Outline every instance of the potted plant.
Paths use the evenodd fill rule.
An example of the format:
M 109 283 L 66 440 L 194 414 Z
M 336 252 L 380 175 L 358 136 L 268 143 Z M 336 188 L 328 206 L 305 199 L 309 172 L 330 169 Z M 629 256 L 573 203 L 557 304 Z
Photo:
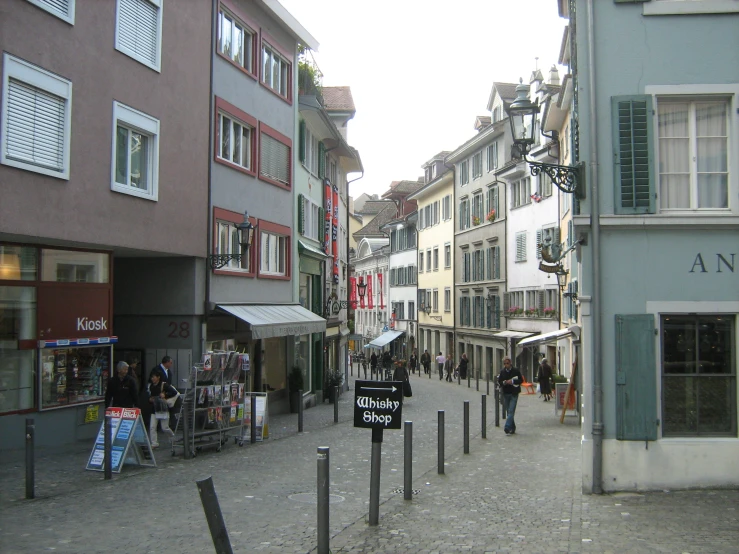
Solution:
M 537 308 L 533 307 L 530 307 L 526 309 L 526 315 L 529 317 L 536 317 L 538 314 L 538 312 Z
M 304 389 L 304 378 L 302 369 L 298 366 L 294 366 L 291 371 L 288 378 L 290 413 L 297 413 L 299 410 L 299 405 L 302 400 L 300 391 Z
M 556 312 L 555 308 L 551 307 L 545 307 L 543 311 L 544 315 L 547 317 L 555 317 L 556 313 Z
M 473 225 L 478 226 L 476 225 L 480 225 L 481 221 L 480 217 L 476 216 L 473 216 L 472 221 L 473 221 Z
M 338 370 L 329 370 L 327 377 L 327 384 L 329 388 L 329 393 L 328 395 L 330 403 L 334 403 L 337 400 L 335 396 L 335 387 L 339 387 L 339 392 L 343 382 L 344 377 L 342 372 Z
M 486 216 L 486 220 L 489 222 L 493 222 L 495 219 L 496 212 L 495 209 L 491 209 Z

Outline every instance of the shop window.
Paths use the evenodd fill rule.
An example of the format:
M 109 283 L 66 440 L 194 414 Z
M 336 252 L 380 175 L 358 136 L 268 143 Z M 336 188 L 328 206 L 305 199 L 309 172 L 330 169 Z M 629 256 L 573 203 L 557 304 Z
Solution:
M 41 350 L 41 377 L 42 409 L 103 400 L 105 394 L 105 390 L 110 374 L 111 346 L 106 347 L 50 348 Z
M 36 350 L 19 350 L 20 341 L 33 340 L 36 336 L 36 300 L 35 287 L 0 287 L 0 413 L 31 409 L 34 407 L 34 391 L 36 360 Z
M 36 280 L 37 270 L 37 252 L 36 248 L 18 246 L 0 245 L 0 280 L 25 281 L 32 281 Z
M 41 281 L 84 283 L 109 283 L 109 255 L 105 253 L 43 249 L 41 253 Z

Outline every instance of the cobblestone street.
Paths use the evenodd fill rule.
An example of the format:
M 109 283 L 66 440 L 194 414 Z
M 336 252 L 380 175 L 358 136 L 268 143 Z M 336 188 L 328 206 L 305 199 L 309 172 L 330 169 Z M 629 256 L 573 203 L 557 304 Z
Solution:
M 234 552 L 311 552 L 316 548 L 316 507 L 311 497 L 316 491 L 316 447 L 330 446 L 331 552 L 737 552 L 739 490 L 720 490 L 583 496 L 580 491 L 580 430 L 573 416 L 560 425 L 551 403 L 545 403 L 536 395 L 521 395 L 517 412 L 518 433 L 510 437 L 494 426 L 494 402 L 488 397 L 487 439 L 481 439 L 481 397 L 486 383 L 459 386 L 412 375 L 414 394 L 403 407 L 403 420 L 413 421 L 413 488 L 419 492 L 408 502 L 395 489 L 403 487 L 403 431 L 385 431 L 383 444 L 379 526 L 368 526 L 371 431 L 352 428 L 354 387 L 340 398 L 340 423 L 333 424 L 333 405 L 325 404 L 305 411 L 305 433 L 297 435 L 297 415 L 270 416 L 270 439 L 241 448 L 231 443 L 220 452 L 205 451 L 189 462 L 158 449 L 158 469 L 125 468 L 108 483 L 100 473 L 83 470 L 92 444 L 37 452 L 36 500 L 24 501 L 23 451 L 4 453 L 0 466 L 0 549 L 2 553 L 61 552 L 213 552 L 213 547 L 194 481 L 212 475 Z M 445 409 L 446 430 L 445 475 L 437 475 L 437 413 Z M 463 400 L 470 400 L 470 454 L 463 454 Z

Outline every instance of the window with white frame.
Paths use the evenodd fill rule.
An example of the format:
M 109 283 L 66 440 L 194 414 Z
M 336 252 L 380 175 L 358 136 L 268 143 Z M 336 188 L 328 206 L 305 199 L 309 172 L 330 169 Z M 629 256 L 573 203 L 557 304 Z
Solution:
M 526 262 L 526 231 L 523 231 L 516 233 L 515 238 L 516 245 L 515 258 L 515 262 Z
M 217 224 L 218 231 L 217 250 L 216 254 L 221 255 L 240 256 L 240 258 L 231 258 L 222 269 L 229 269 L 243 270 L 247 272 L 251 270 L 249 257 L 247 248 L 242 245 L 240 239 L 240 232 L 235 223 L 223 221 L 218 221 Z
M 427 262 L 426 267 L 426 271 L 429 272 L 432 270 L 432 260 L 431 249 L 427 249 L 426 252 L 426 260 Z
M 272 47 L 266 43 L 262 44 L 262 67 L 261 82 L 286 99 L 290 99 L 290 63 Z
M 158 197 L 158 176 L 160 121 L 148 115 L 114 101 L 113 108 L 113 130 L 112 175 L 111 190 L 156 201 Z
M 545 311 L 548 307 L 553 313 L 556 313 L 558 308 L 559 292 L 554 289 L 546 289 L 545 292 L 545 300 L 544 305 Z
M 254 49 L 257 33 L 248 26 L 222 7 L 219 9 L 218 22 L 218 52 L 222 54 L 238 66 L 250 73 L 255 74 L 254 61 Z
M 682 210 L 725 209 L 729 207 L 729 124 L 730 104 L 728 98 L 710 97 L 683 99 L 676 97 L 658 97 L 657 115 L 659 151 L 659 190 L 660 206 L 662 210 Z
M 253 172 L 254 168 L 253 152 L 254 150 L 254 128 L 250 125 L 238 120 L 230 115 L 223 112 L 219 112 L 218 117 L 218 131 L 220 139 L 218 147 L 218 157 Z
M 75 0 L 28 0 L 29 2 L 50 13 L 71 24 L 74 24 L 75 16 Z
M 338 178 L 337 163 L 332 157 L 328 157 L 328 170 L 329 168 L 328 176 L 332 184 L 336 184 L 338 187 Z
M 161 70 L 161 36 L 162 14 L 162 0 L 117 0 L 116 19 L 115 48 L 143 64 L 157 71 Z
M 290 146 L 262 131 L 260 134 L 260 156 L 259 175 L 266 178 L 288 186 L 291 184 L 290 175 Z M 264 124 L 260 127 L 264 130 Z
M 470 228 L 470 216 L 469 199 L 465 197 L 466 198 L 461 199 L 459 206 L 459 230 L 464 230 Z
M 488 146 L 486 150 L 487 158 L 487 168 L 488 172 L 498 169 L 498 143 L 494 142 Z
M 440 223 L 440 201 L 436 200 L 433 204 L 433 218 L 434 224 L 436 224 Z
M 433 296 L 432 311 L 436 313 L 439 311 L 439 293 L 438 289 L 433 289 Z
M 306 126 L 305 133 L 305 158 L 302 163 L 307 170 L 314 175 L 318 177 L 319 165 L 319 151 L 318 140 Z
M 450 268 L 451 266 L 451 243 L 446 243 L 444 246 L 444 267 L 446 268 Z
M 319 241 L 319 232 L 323 230 L 324 221 L 321 221 L 320 215 L 321 207 L 311 199 L 304 195 L 299 195 L 302 199 L 302 229 L 299 229 L 304 237 Z
M 445 287 L 444 292 L 444 312 L 450 312 L 451 310 L 451 288 L 449 287 Z
M 439 269 L 439 249 L 438 247 L 434 247 L 433 252 L 433 268 L 435 272 Z
M 411 320 L 415 320 L 416 318 L 415 302 L 413 301 L 408 301 L 408 319 Z
M 452 199 L 451 195 L 445 195 L 442 200 L 442 220 L 447 220 L 451 219 L 452 215 Z
M 483 263 L 484 250 L 477 249 L 472 252 L 472 276 L 471 280 L 475 281 L 484 280 L 484 261 Z
M 479 193 L 474 194 L 472 200 L 472 219 L 474 225 L 478 225 L 484 222 L 485 215 L 484 212 L 484 198 L 482 192 L 477 192 Z
M 426 289 L 425 292 L 425 306 L 430 306 L 433 310 L 432 297 L 432 289 Z
M 6 165 L 63 179 L 69 179 L 70 169 L 70 154 L 72 83 L 39 67 L 5 53 L 3 59 L 2 103 L 1 162 Z
M 474 180 L 482 176 L 482 152 L 477 152 L 479 153 L 474 154 L 472 160 L 472 174 Z
M 469 160 L 464 160 L 459 165 L 459 183 L 463 186 L 469 183 Z
M 553 188 L 552 180 L 547 173 L 543 172 L 538 175 L 538 191 L 539 195 L 543 198 L 551 197 Z
M 260 234 L 260 273 L 266 275 L 285 276 L 287 271 L 286 264 L 286 255 L 287 241 L 286 237 L 263 231 Z
M 539 291 L 533 290 L 526 290 L 525 293 L 525 309 L 528 310 L 537 309 L 537 292 Z
M 424 271 L 424 253 L 423 251 L 419 251 L 418 258 L 419 256 L 419 260 L 418 269 L 419 273 Z
M 531 182 L 530 177 L 526 177 L 511 183 L 511 207 L 514 208 L 532 203 L 531 194 Z
M 490 186 L 486 192 L 486 208 L 485 219 L 492 222 L 500 218 L 499 207 L 499 186 Z
M 494 123 L 501 120 L 502 118 L 502 110 L 501 106 L 499 106 L 494 108 L 492 113 L 493 119 L 493 123 Z

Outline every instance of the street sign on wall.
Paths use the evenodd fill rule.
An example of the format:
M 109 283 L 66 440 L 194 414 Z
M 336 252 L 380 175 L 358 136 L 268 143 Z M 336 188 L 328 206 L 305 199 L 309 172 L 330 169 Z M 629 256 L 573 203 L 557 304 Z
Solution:
M 355 384 L 354 427 L 377 429 L 401 429 L 403 396 L 402 392 L 402 382 L 394 381 L 356 380 Z

